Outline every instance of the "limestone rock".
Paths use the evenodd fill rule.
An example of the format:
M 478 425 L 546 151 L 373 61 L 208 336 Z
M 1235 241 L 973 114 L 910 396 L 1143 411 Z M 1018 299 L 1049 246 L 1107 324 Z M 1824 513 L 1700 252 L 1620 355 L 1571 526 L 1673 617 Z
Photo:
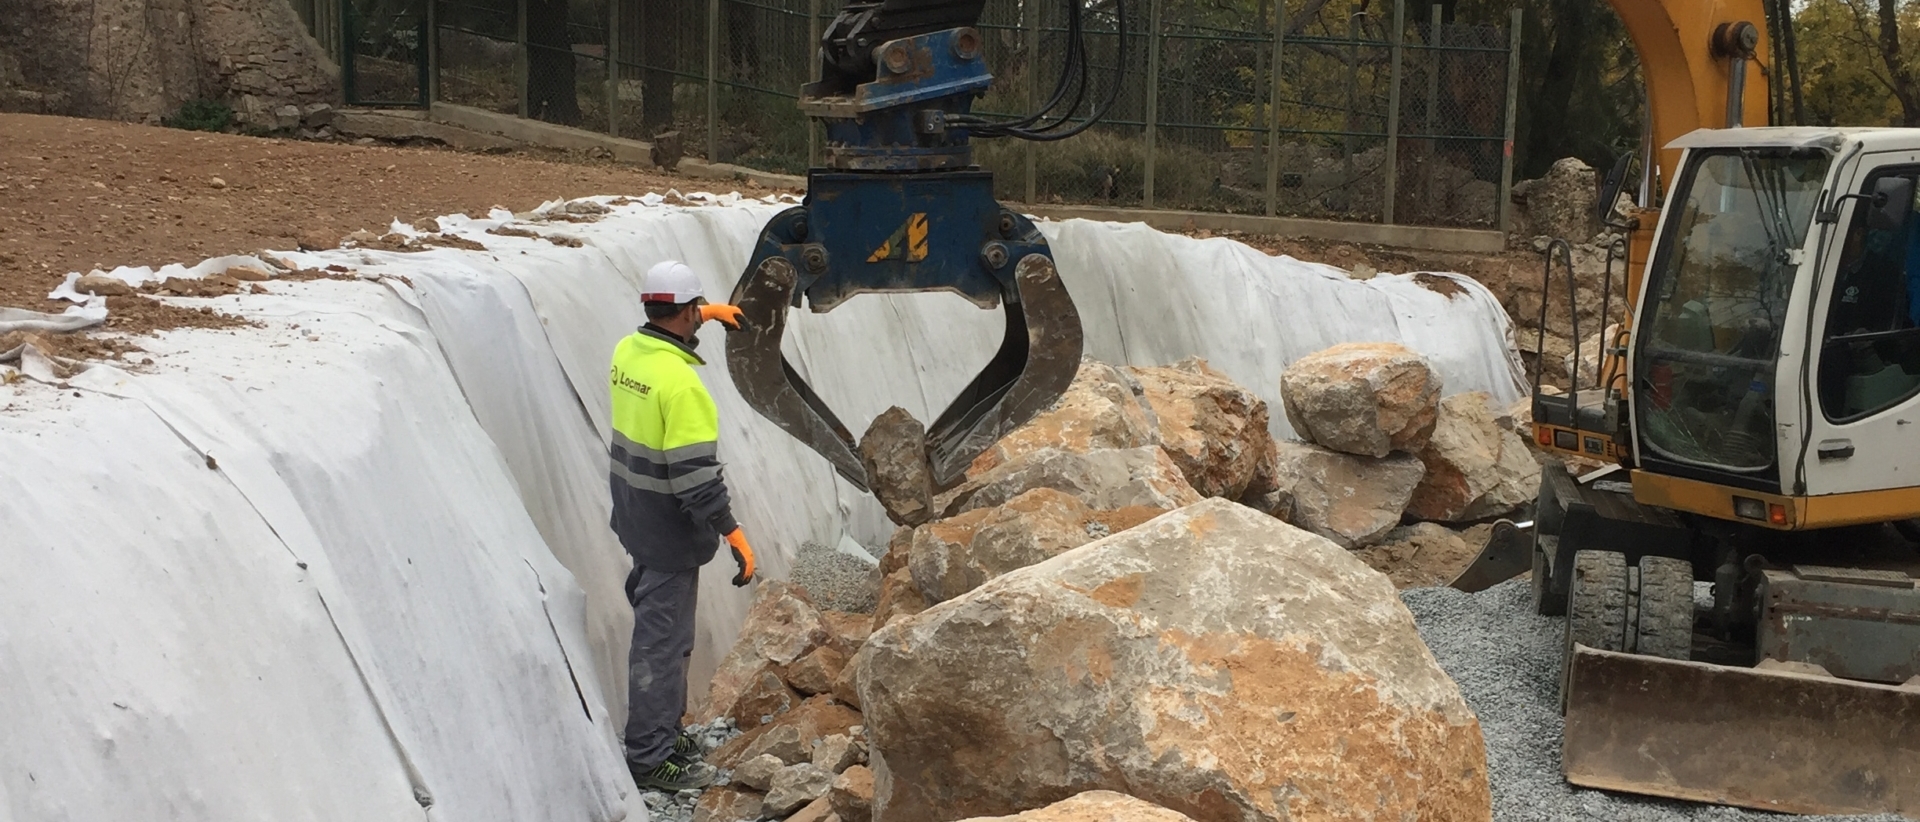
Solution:
M 802 702 L 803 697 L 787 684 L 772 663 L 764 663 L 729 705 L 724 714 L 734 720 L 738 728 L 749 729 L 763 725 L 763 717 L 776 716 L 791 710 Z
M 976 817 L 964 822 L 1194 822 L 1191 817 L 1123 794 L 1110 791 L 1090 791 L 1050 805 L 1010 816 Z
M 939 602 L 956 597 L 1001 574 L 1037 563 L 1095 539 L 1086 528 L 1094 511 L 1077 498 L 1048 487 L 1025 492 L 1002 506 L 971 511 L 960 516 L 928 524 L 917 529 L 910 554 L 909 569 L 914 585 L 928 602 Z
M 831 691 L 832 698 L 844 704 L 849 705 L 858 710 L 860 706 L 859 698 L 858 669 L 849 662 L 841 671 L 834 681 Z
M 1001 505 L 1020 495 L 1037 488 L 1051 488 L 1076 496 L 1094 510 L 1116 510 L 1140 505 L 1166 511 L 1199 501 L 1202 497 L 1187 481 L 1176 463 L 1160 447 L 1146 446 L 1124 449 L 1102 449 L 1089 452 L 1047 448 L 1025 453 L 969 480 L 942 497 L 938 506 L 948 517 L 969 511 Z
M 1291 501 L 1284 520 L 1350 549 L 1374 544 L 1397 526 L 1426 469 L 1418 458 L 1401 452 L 1382 458 L 1357 456 L 1303 443 L 1279 443 L 1278 484 Z
M 703 722 L 721 715 L 733 715 L 737 703 L 758 680 L 769 665 L 785 667 L 831 639 L 832 635 L 818 611 L 800 588 L 782 581 L 772 580 L 760 584 L 747 614 L 737 642 L 719 665 L 713 677 L 704 706 L 695 713 L 695 721 Z
M 812 763 L 834 774 L 839 774 L 851 766 L 864 763 L 866 759 L 864 745 L 845 734 L 830 734 L 814 744 L 812 755 Z
M 872 818 L 872 804 L 874 796 L 874 774 L 868 767 L 857 765 L 848 768 L 835 779 L 830 787 L 828 798 L 835 813 L 847 822 L 869 822 Z
M 75 290 L 79 292 L 103 297 L 112 296 L 126 296 L 134 293 L 134 288 L 120 279 L 102 274 L 88 274 L 80 277 L 75 284 Z
M 1447 522 L 1462 522 L 1498 516 L 1510 512 L 1533 498 L 1539 488 L 1540 466 L 1531 455 L 1525 441 L 1501 427 L 1490 404 L 1492 399 L 1484 392 L 1468 392 L 1449 397 L 1441 403 L 1438 425 L 1429 444 L 1418 453 L 1426 472 L 1411 498 L 1405 513 L 1420 519 Z
M 762 754 L 742 763 L 732 771 L 732 784 L 756 791 L 765 792 L 768 788 L 775 773 L 788 765 L 778 757 L 771 754 Z
M 302 232 L 296 241 L 298 249 L 304 251 L 321 251 L 336 248 L 339 244 L 339 238 L 326 231 L 316 229 Z
M 1081 453 L 1101 449 L 1126 449 L 1159 444 L 1158 425 L 1138 383 L 1122 370 L 1093 360 L 1084 360 L 1072 384 L 1050 410 L 1043 412 L 1002 439 L 978 457 L 967 472 L 969 476 L 978 475 L 1025 454 L 1049 448 Z
M 1570 157 L 1557 160 L 1543 177 L 1516 185 L 1510 196 L 1514 202 L 1521 205 L 1530 232 L 1535 235 L 1564 238 L 1576 243 L 1583 243 L 1592 238 L 1601 228 L 1594 216 L 1594 206 L 1598 197 L 1597 172 L 1579 159 Z
M 834 817 L 830 804 L 827 798 L 823 796 L 810 802 L 799 811 L 787 818 L 785 822 L 830 822 Z
M 854 736 L 850 729 L 863 724 L 862 714 L 826 696 L 814 696 L 793 710 L 778 716 L 773 723 L 749 730 L 725 743 L 708 755 L 707 760 L 719 768 L 728 769 L 759 755 L 772 754 L 789 764 L 812 760 L 812 741 L 837 733 Z
M 870 636 L 872 629 L 872 616 L 868 614 L 829 610 L 822 612 L 822 617 L 833 637 L 835 643 L 851 652 L 857 650 Z
M 787 668 L 786 682 L 801 693 L 811 695 L 831 692 L 833 683 L 847 663 L 850 654 L 831 644 L 827 644 L 815 649 Z
M 878 601 L 873 618 L 872 626 L 876 632 L 896 618 L 918 613 L 925 609 L 927 604 L 923 596 L 916 588 L 910 568 L 902 567 L 883 580 L 878 596 Z
M 859 442 L 859 451 L 867 473 L 869 486 L 894 522 L 899 525 L 912 526 L 921 524 L 931 518 L 934 483 L 926 449 L 926 433 L 924 425 L 903 408 L 895 406 L 875 418 Z
M 857 656 L 875 780 L 874 822 L 954 820 L 1030 809 L 1084 790 L 1119 790 L 1206 822 L 1234 820 L 1490 819 L 1485 750 L 1477 720 L 1424 645 L 1388 580 L 1326 540 L 1229 501 L 1209 499 L 996 580 L 877 632 Z
M 760 793 L 716 786 L 705 790 L 695 804 L 692 822 L 737 822 L 759 818 L 764 799 Z
M 771 816 L 783 817 L 808 804 L 825 797 L 835 777 L 833 773 L 809 762 L 802 762 L 782 769 L 774 774 L 764 801 L 763 814 Z
M 1170 366 L 1127 369 L 1144 388 L 1144 396 L 1158 419 L 1162 446 L 1197 492 L 1204 496 L 1234 499 L 1266 492 L 1271 486 L 1275 444 L 1268 428 L 1269 414 L 1267 403 L 1210 367 L 1201 358 L 1192 358 Z
M 1394 450 L 1417 452 L 1432 434 L 1441 392 L 1441 381 L 1420 355 L 1396 343 L 1347 343 L 1304 357 L 1287 366 L 1282 376 L 1282 395 L 1287 416 L 1298 435 L 1321 446 L 1361 456 L 1384 457 Z

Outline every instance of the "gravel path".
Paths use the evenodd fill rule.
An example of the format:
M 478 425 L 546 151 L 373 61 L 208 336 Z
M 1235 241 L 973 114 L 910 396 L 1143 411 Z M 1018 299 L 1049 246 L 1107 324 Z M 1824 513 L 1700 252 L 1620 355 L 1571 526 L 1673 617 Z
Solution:
M 1496 822 L 1564 822 L 1572 820 L 1599 822 L 1677 822 L 1697 820 L 1853 820 L 1857 822 L 1906 822 L 1900 817 L 1799 817 L 1579 789 L 1566 784 L 1560 772 L 1560 736 L 1563 724 L 1557 706 L 1562 628 L 1561 620 L 1534 614 L 1527 581 L 1513 580 L 1475 595 L 1443 587 L 1405 590 L 1401 596 L 1415 618 L 1422 636 L 1443 668 L 1452 676 L 1481 722 L 1486 744 Z

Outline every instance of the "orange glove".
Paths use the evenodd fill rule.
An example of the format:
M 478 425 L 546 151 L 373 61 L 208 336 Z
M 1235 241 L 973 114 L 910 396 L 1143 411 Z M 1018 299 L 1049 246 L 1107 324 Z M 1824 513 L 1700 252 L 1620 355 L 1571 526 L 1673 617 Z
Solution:
M 734 559 L 741 570 L 732 580 L 732 584 L 737 587 L 745 586 L 754 580 L 756 569 L 755 555 L 741 528 L 737 527 L 724 537 L 730 546 Z
M 742 311 L 738 306 L 723 304 L 707 304 L 700 306 L 700 316 L 703 322 L 717 320 L 733 328 L 740 328 Z

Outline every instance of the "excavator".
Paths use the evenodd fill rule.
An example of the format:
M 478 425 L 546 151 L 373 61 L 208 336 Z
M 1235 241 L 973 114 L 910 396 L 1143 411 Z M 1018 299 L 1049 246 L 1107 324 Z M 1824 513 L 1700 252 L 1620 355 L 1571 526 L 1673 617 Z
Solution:
M 1562 768 L 1573 785 L 1792 813 L 1895 813 L 1920 818 L 1920 594 L 1910 542 L 1920 538 L 1920 130 L 1768 126 L 1768 83 L 1781 81 L 1778 71 L 1756 70 L 1769 38 L 1761 0 L 1611 0 L 1642 60 L 1650 118 L 1638 201 L 1606 266 L 1625 262 L 1626 311 L 1605 333 L 1597 387 L 1553 393 L 1536 384 L 1531 406 L 1534 443 L 1551 454 L 1530 521 L 1498 521 L 1486 546 L 1452 586 L 1474 592 L 1531 571 L 1533 604 L 1540 614 L 1564 618 Z M 1559 259 L 1579 341 L 1569 246 L 1558 240 L 1547 249 L 1548 288 Z M 1599 206 L 1610 212 L 1627 175 L 1615 169 Z M 1566 464 L 1575 461 L 1601 466 L 1576 475 Z
M 1531 571 L 1535 609 L 1565 619 L 1563 772 L 1579 786 L 1798 813 L 1920 813 L 1920 592 L 1908 567 L 1888 567 L 1865 548 L 1892 525 L 1920 538 L 1920 131 L 1768 126 L 1768 30 L 1762 0 L 1608 0 L 1627 27 L 1647 80 L 1648 125 L 1638 206 L 1625 226 L 1626 312 L 1609 338 L 1599 389 L 1552 394 L 1535 385 L 1532 432 L 1542 450 L 1605 467 L 1576 475 L 1562 463 L 1547 466 L 1531 521 L 1503 521 L 1454 587 L 1476 591 Z M 1082 350 L 1080 319 L 1033 222 L 994 201 L 991 175 L 972 164 L 971 137 L 1062 140 L 1099 121 L 1118 92 L 1090 103 L 1084 1 L 1066 0 L 1065 63 L 1048 104 L 1020 118 L 981 117 L 970 108 L 991 82 L 976 25 L 985 0 L 855 0 L 838 13 L 819 42 L 820 80 L 802 87 L 800 108 L 825 126 L 826 165 L 810 170 L 807 199 L 769 220 L 732 295 L 744 322 L 726 338 L 730 375 L 750 406 L 822 455 L 854 487 L 871 487 L 855 438 L 779 351 L 789 308 L 826 312 L 857 294 L 946 290 L 1006 314 L 1006 334 L 993 360 L 926 430 L 922 446 L 935 488 L 957 483 L 974 457 L 1049 405 L 1070 385 Z M 1126 6 L 1113 3 L 1121 32 L 1113 65 L 1126 65 Z M 1627 175 L 1613 173 L 1601 203 L 1610 207 Z

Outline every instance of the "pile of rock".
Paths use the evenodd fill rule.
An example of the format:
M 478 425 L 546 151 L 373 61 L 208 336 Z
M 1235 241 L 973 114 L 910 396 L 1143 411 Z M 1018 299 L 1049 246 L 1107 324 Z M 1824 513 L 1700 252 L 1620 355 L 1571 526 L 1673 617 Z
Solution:
M 863 447 L 899 527 L 874 576 L 878 604 L 872 616 L 822 610 L 796 585 L 765 582 L 696 719 L 736 723 L 744 732 L 709 755 L 727 780 L 698 797 L 695 822 L 775 819 L 850 822 L 1142 819 L 1156 822 L 1371 818 L 1487 819 L 1490 804 L 1479 724 L 1422 644 L 1391 583 L 1334 542 L 1285 523 L 1306 490 L 1269 433 L 1266 404 L 1197 360 L 1159 368 L 1116 368 L 1088 361 L 1060 403 L 983 454 L 959 486 L 934 495 L 906 450 L 886 446 L 888 436 L 910 436 L 916 424 L 902 414 L 871 429 Z M 1444 411 L 1434 397 L 1414 433 L 1386 443 L 1431 443 Z
M 1526 443 L 1500 422 L 1486 393 L 1467 392 L 1442 399 L 1442 382 L 1424 359 L 1404 346 L 1388 343 L 1356 343 L 1336 346 L 1292 363 L 1282 375 L 1282 395 L 1289 421 L 1307 441 L 1279 445 L 1275 515 L 1353 550 L 1382 542 L 1405 518 L 1460 525 L 1506 514 L 1531 499 L 1538 487 L 1539 467 Z

